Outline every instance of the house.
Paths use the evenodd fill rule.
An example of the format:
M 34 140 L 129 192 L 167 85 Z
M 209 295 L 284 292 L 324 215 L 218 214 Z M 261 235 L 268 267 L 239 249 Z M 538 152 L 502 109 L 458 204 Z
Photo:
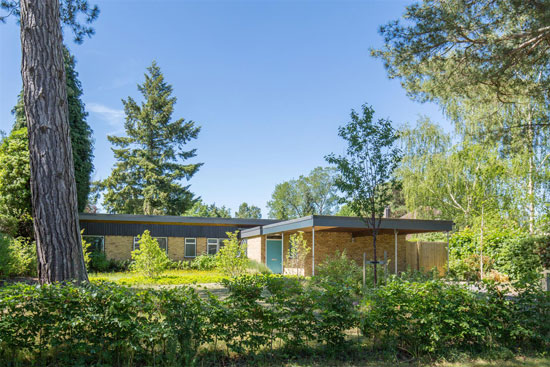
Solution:
M 347 255 L 362 264 L 364 255 L 367 260 L 372 260 L 372 232 L 360 218 L 315 215 L 289 220 L 223 218 L 102 214 L 85 214 L 80 214 L 80 224 L 85 238 L 96 251 L 104 251 L 108 258 L 123 260 L 131 258 L 131 251 L 137 247 L 137 235 L 148 229 L 172 260 L 191 260 L 201 254 L 215 254 L 227 237 L 226 232 L 240 231 L 240 237 L 248 243 L 247 250 L 248 257 L 265 264 L 275 273 L 290 273 L 297 271 L 309 275 L 315 274 L 315 267 L 327 257 L 338 251 L 346 250 Z M 388 271 L 400 272 L 408 268 L 407 254 L 408 249 L 406 236 L 410 234 L 432 232 L 450 232 L 454 226 L 452 221 L 383 218 L 377 238 L 377 253 L 380 260 L 388 259 Z M 302 230 L 311 250 L 306 259 L 304 269 L 291 269 L 285 266 L 285 257 L 288 252 L 290 235 Z

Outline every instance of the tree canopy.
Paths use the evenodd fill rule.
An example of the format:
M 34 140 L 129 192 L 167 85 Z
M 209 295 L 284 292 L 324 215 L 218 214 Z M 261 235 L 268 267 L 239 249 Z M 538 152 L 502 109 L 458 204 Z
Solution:
M 333 214 L 337 207 L 338 199 L 334 182 L 335 176 L 335 171 L 333 168 L 321 167 L 317 167 L 310 172 L 307 176 L 302 175 L 297 179 L 293 179 L 276 185 L 271 199 L 267 204 L 269 211 L 269 217 L 279 219 L 288 219 L 301 217 L 314 214 L 321 215 L 328 215 Z
M 214 203 L 210 204 L 206 204 L 200 199 L 195 202 L 193 206 L 183 214 L 184 216 L 203 217 L 231 218 L 231 210 L 223 206 L 219 207 Z
M 260 219 L 262 215 L 261 214 L 261 210 L 259 207 L 243 202 L 239 207 L 238 211 L 235 214 L 235 218 L 243 218 Z
M 109 177 L 98 184 L 99 189 L 105 192 L 103 205 L 110 212 L 132 214 L 161 215 L 181 215 L 191 208 L 195 202 L 194 196 L 189 189 L 190 185 L 183 185 L 181 181 L 190 179 L 199 169 L 202 163 L 191 163 L 185 162 L 196 156 L 196 149 L 185 149 L 187 143 L 197 138 L 201 128 L 192 121 L 186 121 L 182 118 L 172 121 L 172 115 L 177 98 L 172 95 L 172 86 L 167 84 L 161 71 L 154 61 L 147 69 L 144 83 L 137 87 L 145 100 L 140 104 L 130 97 L 123 101 L 126 117 L 125 126 L 126 136 L 108 136 L 109 141 L 116 147 L 112 149 L 117 161 Z

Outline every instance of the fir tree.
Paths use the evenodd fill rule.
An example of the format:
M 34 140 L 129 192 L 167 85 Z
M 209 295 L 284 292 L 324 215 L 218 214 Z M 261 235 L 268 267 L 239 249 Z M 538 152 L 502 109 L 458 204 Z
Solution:
M 172 86 L 166 83 L 159 67 L 154 61 L 145 74 L 145 82 L 137 87 L 145 99 L 140 105 L 130 97 L 123 101 L 126 117 L 125 127 L 126 136 L 108 136 L 109 141 L 118 148 L 112 148 L 117 161 L 110 176 L 99 184 L 99 189 L 105 192 L 103 205 L 110 212 L 133 214 L 160 215 L 180 215 L 193 206 L 195 202 L 194 196 L 189 190 L 189 185 L 182 185 L 181 181 L 185 179 L 189 180 L 198 170 L 203 163 L 192 164 L 183 162 L 196 156 L 196 149 L 184 150 L 184 145 L 198 136 L 200 129 L 194 122 L 181 119 L 172 122 L 172 115 L 176 99 L 172 94 Z

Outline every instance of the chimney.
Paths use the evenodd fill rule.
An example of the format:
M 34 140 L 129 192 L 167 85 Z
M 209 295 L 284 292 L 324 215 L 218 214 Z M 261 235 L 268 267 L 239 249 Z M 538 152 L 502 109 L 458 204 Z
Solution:
M 383 218 L 390 218 L 391 212 L 390 208 L 388 205 L 384 210 L 384 214 Z

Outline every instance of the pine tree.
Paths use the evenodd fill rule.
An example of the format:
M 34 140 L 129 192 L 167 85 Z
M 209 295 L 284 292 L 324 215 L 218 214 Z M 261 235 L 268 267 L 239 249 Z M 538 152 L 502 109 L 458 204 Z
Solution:
M 93 145 L 92 130 L 86 120 L 88 114 L 85 110 L 85 106 L 81 99 L 83 93 L 82 86 L 75 68 L 76 62 L 74 58 L 66 47 L 63 48 L 67 87 L 67 98 L 69 115 L 69 123 L 77 192 L 78 211 L 83 212 L 87 204 L 90 191 L 90 181 L 93 168 Z M 18 102 L 11 112 L 15 115 L 15 121 L 13 130 L 18 130 L 27 126 L 24 108 L 23 94 L 22 91 L 18 98 Z
M 193 206 L 195 201 L 194 196 L 189 190 L 189 186 L 180 184 L 183 179 L 189 180 L 198 170 L 202 164 L 181 163 L 196 156 L 196 149 L 184 150 L 185 144 L 198 136 L 200 129 L 194 122 L 181 119 L 171 121 L 176 98 L 172 96 L 172 86 L 166 83 L 159 67 L 154 61 L 145 74 L 145 82 L 137 87 L 145 99 L 139 106 L 131 97 L 123 101 L 126 117 L 125 127 L 126 137 L 108 136 L 109 141 L 118 148 L 112 148 L 117 161 L 111 175 L 99 184 L 99 189 L 105 192 L 103 205 L 110 212 L 133 214 L 160 215 L 180 215 Z

